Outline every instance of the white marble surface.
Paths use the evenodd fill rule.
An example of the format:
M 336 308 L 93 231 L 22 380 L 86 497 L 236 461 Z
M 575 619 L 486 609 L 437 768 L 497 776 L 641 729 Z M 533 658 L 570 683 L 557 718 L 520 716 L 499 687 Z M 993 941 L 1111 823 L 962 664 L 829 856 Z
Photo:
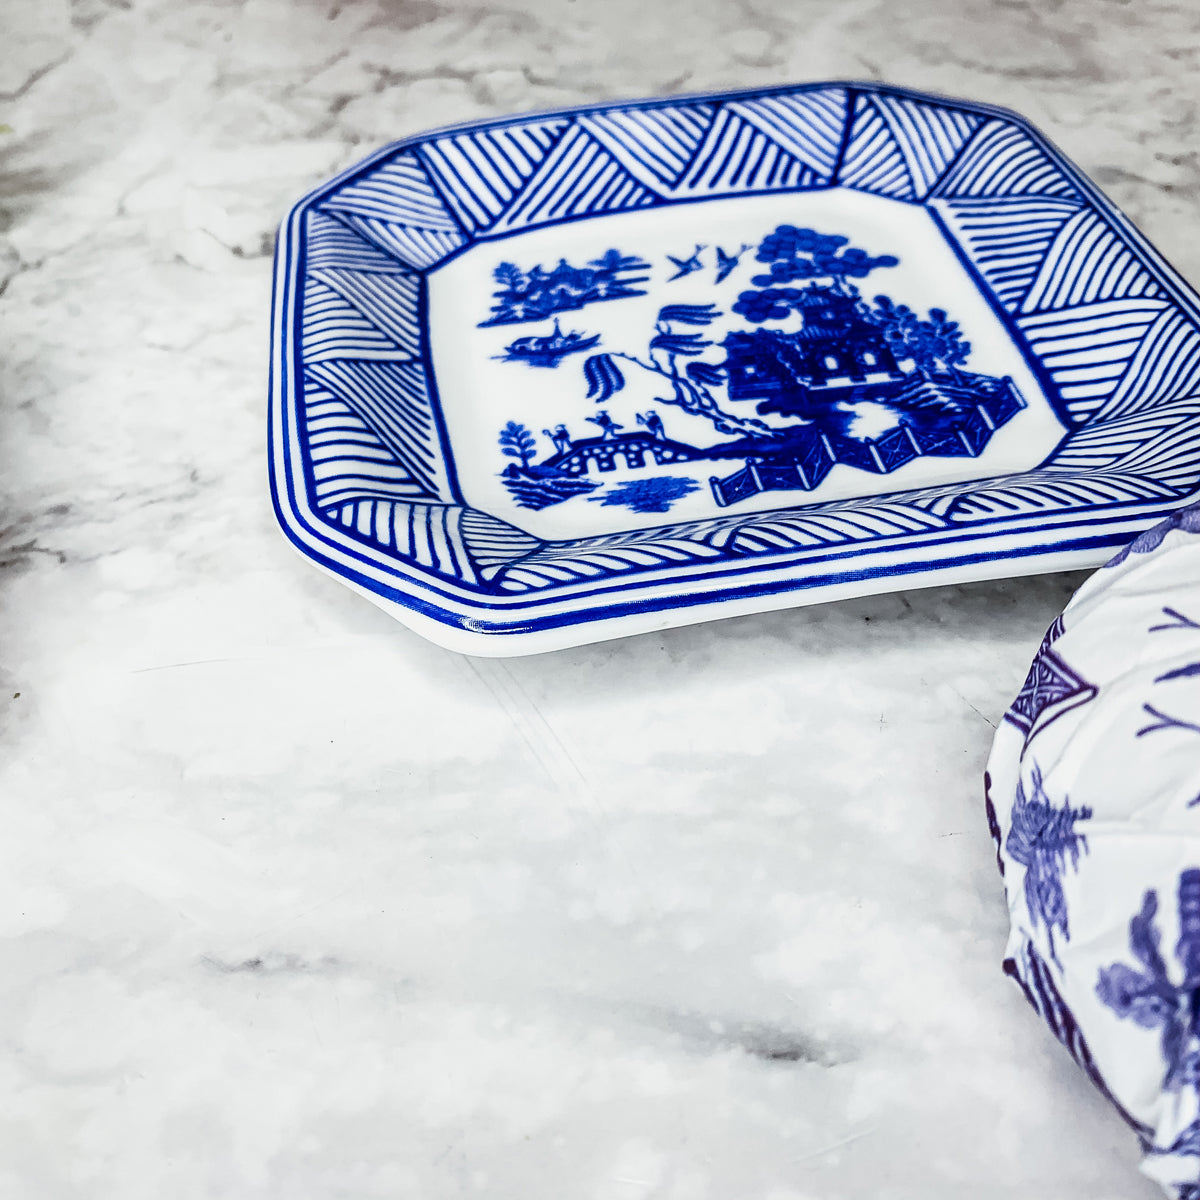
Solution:
M 272 524 L 263 469 L 270 253 L 274 227 L 291 199 L 390 138 L 469 117 L 616 97 L 837 77 L 878 78 L 1017 107 L 1091 173 L 1189 277 L 1199 280 L 1197 121 L 1200 13 L 1188 3 L 823 0 L 517 0 L 510 6 L 441 1 L 2 0 L 0 87 L 0 421 L 0 786 L 5 836 L 0 842 L 0 1194 L 7 1199 L 382 1198 L 557 1200 L 821 1200 L 1042 1197 L 1052 1200 L 1149 1200 L 1131 1138 L 999 973 L 1007 917 L 982 810 L 981 777 L 994 726 L 1077 577 L 1054 577 L 900 595 L 737 620 L 511 662 L 470 660 L 429 646 L 294 556 Z

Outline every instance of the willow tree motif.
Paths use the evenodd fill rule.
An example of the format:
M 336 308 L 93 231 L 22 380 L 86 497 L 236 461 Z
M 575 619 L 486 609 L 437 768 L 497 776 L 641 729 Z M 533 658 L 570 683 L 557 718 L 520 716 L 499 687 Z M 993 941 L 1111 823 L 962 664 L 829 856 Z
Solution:
M 615 360 L 621 359 L 665 380 L 671 385 L 671 396 L 658 397 L 659 402 L 672 404 L 687 412 L 708 418 L 721 433 L 771 438 L 778 435 L 764 421 L 732 415 L 721 408 L 712 390 L 725 382 L 725 370 L 720 366 L 695 360 L 715 343 L 694 330 L 708 326 L 722 315 L 713 304 L 699 305 L 677 304 L 663 306 L 659 311 L 645 358 L 622 352 L 604 353 L 587 358 L 583 366 L 588 398 L 602 404 L 625 387 L 627 379 Z

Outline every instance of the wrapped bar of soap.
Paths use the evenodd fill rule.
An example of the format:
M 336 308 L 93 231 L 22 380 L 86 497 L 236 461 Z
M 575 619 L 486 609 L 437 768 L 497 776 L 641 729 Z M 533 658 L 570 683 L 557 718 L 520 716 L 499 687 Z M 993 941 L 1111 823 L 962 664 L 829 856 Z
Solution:
M 1061 1042 L 1137 1133 L 1146 1155 L 1142 1170 L 1177 1200 L 1200 1200 L 1200 507 L 1195 505 L 1143 534 L 1086 582 L 1052 626 L 996 736 L 986 777 L 987 809 L 1013 923 L 1004 966 Z

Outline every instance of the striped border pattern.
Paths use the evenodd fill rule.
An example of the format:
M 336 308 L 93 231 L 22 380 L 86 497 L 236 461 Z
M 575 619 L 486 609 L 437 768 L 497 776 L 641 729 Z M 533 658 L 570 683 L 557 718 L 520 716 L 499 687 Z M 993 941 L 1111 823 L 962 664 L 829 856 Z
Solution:
M 1107 204 L 1017 117 L 880 87 L 832 85 L 726 97 L 635 104 L 524 118 L 438 134 L 385 153 L 300 205 L 302 235 L 296 249 L 298 317 L 292 349 L 300 383 L 290 394 L 309 505 L 330 530 L 405 570 L 439 577 L 477 595 L 512 596 L 592 586 L 602 579 L 708 569 L 715 563 L 916 539 L 1025 516 L 1141 506 L 1148 516 L 1180 503 L 1200 482 L 1200 325 L 1195 304 Z M 560 543 L 546 543 L 494 517 L 463 507 L 452 475 L 425 348 L 424 274 L 479 240 L 588 216 L 712 198 L 837 186 L 858 189 L 925 206 L 986 290 L 1073 432 L 1041 469 L 1017 477 L 834 504 L 819 504 Z
M 1009 313 L 1018 311 L 1035 280 L 1058 232 L 1069 218 L 1080 210 L 1078 201 L 1050 196 L 1034 195 L 951 200 L 940 203 L 938 209 L 960 245 L 964 247 L 995 296 Z
M 569 123 L 566 119 L 530 122 L 509 129 L 487 130 L 433 140 L 421 149 L 420 156 L 455 212 L 462 227 L 470 233 L 487 227 L 504 213 L 547 156 L 551 148 Z
M 1016 323 L 1031 350 L 1052 379 L 1071 418 L 1077 423 L 1091 417 L 1126 378 L 1128 366 L 1164 306 L 1157 299 L 1139 299 L 1111 300 L 1018 317 Z
M 396 457 L 383 441 L 351 407 L 328 390 L 311 381 L 304 400 L 304 416 L 316 503 L 323 512 L 338 508 L 348 502 L 366 496 L 419 500 L 427 494 L 426 488 Z

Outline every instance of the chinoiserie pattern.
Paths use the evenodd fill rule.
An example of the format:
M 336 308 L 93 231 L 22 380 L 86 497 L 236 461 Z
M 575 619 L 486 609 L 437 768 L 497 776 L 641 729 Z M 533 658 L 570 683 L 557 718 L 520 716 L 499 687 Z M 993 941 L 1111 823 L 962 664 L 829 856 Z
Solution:
M 1069 916 L 1062 880 L 1064 872 L 1078 868 L 1080 857 L 1087 853 L 1087 838 L 1076 830 L 1077 823 L 1090 819 L 1093 811 L 1085 805 L 1073 809 L 1067 801 L 1056 805 L 1047 794 L 1037 764 L 1033 760 L 1028 796 L 1023 779 L 1019 780 L 1005 845 L 1008 858 L 1024 867 L 1024 902 L 1033 924 L 1045 930 L 1051 959 L 1057 963 L 1055 932 L 1065 941 L 1070 937 Z
M 1088 581 L 1049 630 L 997 735 L 984 784 L 987 816 L 1008 898 L 1013 928 L 1004 967 L 1051 1030 L 1137 1133 L 1146 1157 L 1143 1169 L 1177 1200 L 1193 1200 L 1200 1191 L 1200 691 L 1200 607 L 1193 602 L 1200 566 L 1200 505 L 1181 510 L 1137 538 Z
M 1200 320 L 1123 225 L 1018 118 L 887 89 L 838 85 L 680 102 L 649 102 L 514 120 L 418 138 L 307 201 L 296 248 L 299 300 L 295 452 L 311 511 L 351 549 L 354 541 L 480 596 L 543 592 L 604 576 L 635 576 L 663 565 L 784 554 L 799 561 L 815 547 L 878 548 L 899 537 L 953 534 L 996 519 L 1135 505 L 1160 513 L 1184 502 L 1200 482 Z M 453 477 L 426 334 L 427 274 L 465 249 L 515 233 L 581 219 L 727 196 L 794 194 L 835 186 L 924 207 L 997 308 L 1067 428 L 1060 445 L 1037 469 L 969 484 L 919 487 L 865 502 L 807 502 L 805 495 L 836 462 L 886 475 L 916 454 L 977 453 L 1016 401 L 976 394 L 979 414 L 939 450 L 909 429 L 859 448 L 830 439 L 799 447 L 778 471 L 732 465 L 713 492 L 730 515 L 646 531 L 552 543 L 517 530 L 497 540 L 501 514 L 473 522 L 435 512 L 438 505 L 467 510 Z M 512 338 L 504 351 L 511 361 L 569 371 L 598 349 L 594 330 L 543 295 L 534 299 L 557 324 Z M 662 254 L 685 276 L 701 266 L 718 280 L 750 259 L 759 230 L 744 240 Z M 646 462 L 674 461 L 653 427 L 663 410 L 645 414 L 645 428 L 622 430 Z M 681 484 L 629 488 L 634 511 L 663 513 Z M 791 489 L 771 513 L 737 511 L 744 498 L 767 488 Z M 696 365 L 680 378 L 699 395 L 730 385 Z M 546 500 L 546 488 L 527 481 L 522 494 L 532 508 Z M 643 263 L 615 271 L 635 293 Z M 517 321 L 498 298 L 493 321 Z M 447 537 L 456 551 L 434 554 L 428 546 Z M 590 436 L 603 456 L 609 428 Z M 555 419 L 530 437 L 556 437 Z M 669 337 L 686 336 L 686 326 L 668 322 Z M 570 270 L 602 270 L 594 264 L 571 262 Z M 508 452 L 518 471 L 534 464 Z

